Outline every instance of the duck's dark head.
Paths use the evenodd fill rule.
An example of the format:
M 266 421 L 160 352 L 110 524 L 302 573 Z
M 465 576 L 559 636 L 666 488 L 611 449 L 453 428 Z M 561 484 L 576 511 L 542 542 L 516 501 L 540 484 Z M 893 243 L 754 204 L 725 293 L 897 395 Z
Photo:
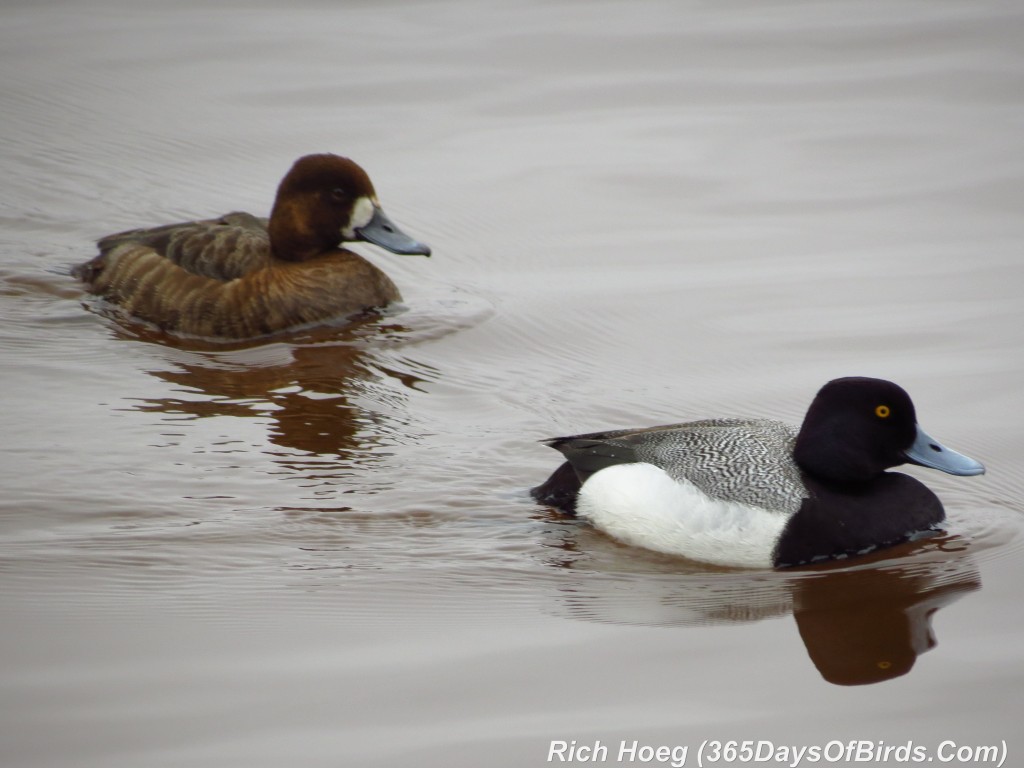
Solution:
M 794 447 L 794 458 L 801 468 L 821 480 L 842 483 L 866 482 L 885 470 L 908 462 L 930 467 L 956 475 L 975 475 L 984 473 L 983 465 L 938 443 L 919 427 L 913 401 L 902 387 L 886 380 L 862 377 L 851 377 L 832 380 L 820 390 L 808 410 Z
M 398 254 L 431 255 L 429 247 L 410 238 L 391 222 L 379 204 L 373 185 L 365 171 L 352 160 L 332 154 L 306 155 L 298 159 L 280 183 L 270 219 L 269 232 L 275 255 L 283 260 L 300 261 L 333 250 L 340 242 L 355 241 L 370 242 Z

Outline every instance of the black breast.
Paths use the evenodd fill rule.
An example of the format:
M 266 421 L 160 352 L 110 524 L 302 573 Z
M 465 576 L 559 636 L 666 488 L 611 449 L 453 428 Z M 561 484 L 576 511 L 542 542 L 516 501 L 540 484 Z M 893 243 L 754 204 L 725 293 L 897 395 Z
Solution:
M 861 553 L 900 542 L 913 534 L 933 527 L 945 518 L 943 506 L 936 495 L 918 480 L 901 473 L 885 472 L 869 482 L 850 485 L 827 484 L 805 474 L 804 481 L 810 495 L 787 524 L 775 549 L 774 564 L 778 567 L 798 565 L 841 556 Z

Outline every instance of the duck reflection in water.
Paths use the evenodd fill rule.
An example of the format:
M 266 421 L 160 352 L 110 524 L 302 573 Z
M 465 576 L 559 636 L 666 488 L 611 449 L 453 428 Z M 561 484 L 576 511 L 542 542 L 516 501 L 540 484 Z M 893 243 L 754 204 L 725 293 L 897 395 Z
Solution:
M 860 566 L 854 570 L 840 570 L 796 579 L 792 586 L 793 614 L 810 658 L 825 679 L 839 685 L 856 685 L 876 683 L 906 674 L 912 669 L 919 655 L 937 646 L 931 620 L 938 610 L 981 586 L 980 578 L 975 568 L 947 570 L 943 567 L 922 570 L 907 566 L 881 568 Z
M 576 574 L 559 591 L 560 605 L 574 617 L 598 622 L 650 626 L 696 627 L 751 622 L 792 614 L 810 660 L 828 683 L 846 686 L 874 684 L 909 674 L 920 655 L 938 646 L 931 623 L 936 611 L 981 588 L 980 575 L 966 551 L 966 541 L 954 535 L 937 534 L 856 559 L 787 571 L 751 572 L 712 566 L 654 554 L 638 558 L 636 550 L 619 544 L 584 526 L 565 528 L 564 523 L 549 531 L 560 531 L 560 541 L 548 544 L 558 553 L 547 564 Z
M 317 469 L 334 473 L 345 471 L 337 465 L 338 456 L 367 453 L 367 449 L 388 435 L 382 417 L 368 402 L 376 400 L 386 407 L 390 391 L 370 392 L 383 374 L 412 389 L 434 373 L 409 361 L 407 370 L 390 367 L 384 356 L 372 352 L 381 341 L 397 345 L 409 330 L 397 323 L 386 323 L 374 316 L 342 328 L 320 328 L 278 337 L 271 343 L 206 344 L 195 340 L 176 340 L 162 332 L 115 327 L 114 333 L 127 339 L 156 342 L 169 360 L 166 368 L 148 371 L 152 376 L 175 385 L 184 396 L 136 399 L 133 410 L 161 413 L 173 420 L 226 416 L 263 419 L 270 422 L 266 435 L 272 444 L 306 454 L 329 457 L 326 461 L 311 458 Z M 283 453 L 276 460 L 290 464 L 301 463 L 303 458 Z

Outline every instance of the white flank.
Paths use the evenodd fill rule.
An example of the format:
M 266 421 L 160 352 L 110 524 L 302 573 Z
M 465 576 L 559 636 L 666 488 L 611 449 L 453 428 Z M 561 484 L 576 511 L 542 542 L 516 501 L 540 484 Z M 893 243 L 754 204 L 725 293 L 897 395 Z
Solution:
M 772 567 L 772 551 L 789 517 L 783 512 L 761 509 L 746 504 L 712 499 L 691 483 L 674 480 L 663 470 L 649 463 L 614 465 L 597 472 L 584 483 L 578 495 L 577 513 L 614 538 L 629 544 L 719 565 L 761 568 Z
M 353 240 L 356 236 L 356 230 L 365 226 L 372 220 L 375 212 L 375 205 L 373 200 L 369 197 L 364 196 L 357 199 L 353 206 L 352 213 L 348 226 L 342 230 L 342 237 L 346 240 Z

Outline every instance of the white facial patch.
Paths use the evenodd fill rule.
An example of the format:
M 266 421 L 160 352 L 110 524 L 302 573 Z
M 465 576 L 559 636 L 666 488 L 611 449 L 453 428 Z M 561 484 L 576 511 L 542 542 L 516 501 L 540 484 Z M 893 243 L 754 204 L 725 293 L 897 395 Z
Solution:
M 353 206 L 348 226 L 342 229 L 341 235 L 344 240 L 352 240 L 357 238 L 356 230 L 366 226 L 373 218 L 376 208 L 376 201 L 369 197 L 364 196 L 357 199 Z
M 782 512 L 761 509 L 750 505 L 711 498 L 690 482 L 673 480 L 664 470 L 646 462 L 610 466 L 595 473 L 583 484 L 577 498 L 577 514 L 589 520 L 598 528 L 622 542 L 669 554 L 681 555 L 694 560 L 728 566 L 771 568 L 773 550 L 790 516 Z

